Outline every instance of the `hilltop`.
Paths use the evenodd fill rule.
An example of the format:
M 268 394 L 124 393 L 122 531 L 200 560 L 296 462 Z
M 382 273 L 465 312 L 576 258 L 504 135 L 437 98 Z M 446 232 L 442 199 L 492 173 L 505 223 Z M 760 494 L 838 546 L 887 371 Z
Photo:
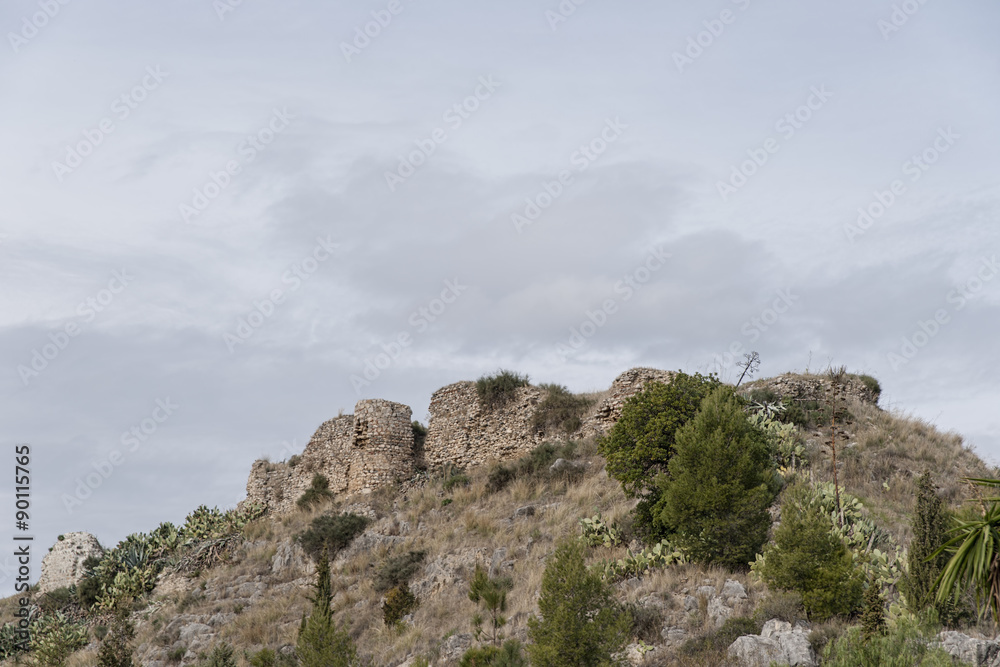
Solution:
M 538 597 L 546 560 L 561 539 L 581 534 L 581 519 L 595 517 L 618 530 L 621 538 L 590 549 L 589 562 L 624 560 L 642 548 L 632 526 L 635 503 L 607 473 L 597 440 L 620 416 L 624 402 L 652 380 L 670 382 L 671 372 L 633 368 L 601 395 L 575 396 L 558 387 L 517 383 L 510 400 L 491 412 L 474 383 L 457 383 L 435 393 L 428 432 L 411 422 L 407 406 L 372 401 L 321 426 L 303 454 L 284 462 L 257 461 L 248 480 L 247 520 L 221 538 L 209 528 L 171 560 L 133 610 L 137 664 L 161 667 L 199 663 L 222 641 L 236 648 L 236 664 L 244 665 L 267 648 L 290 664 L 300 625 L 310 608 L 316 567 L 298 540 L 317 518 L 349 514 L 366 518 L 365 529 L 331 560 L 334 617 L 348 626 L 361 655 L 373 665 L 409 666 L 424 657 L 436 665 L 456 664 L 466 649 L 476 644 L 470 619 L 476 609 L 467 594 L 474 567 L 479 563 L 492 574 L 512 577 L 506 634 L 527 641 L 528 617 L 538 614 Z M 865 376 L 787 374 L 749 383 L 739 389 L 750 401 L 785 401 L 795 432 L 789 475 L 818 483 L 833 482 L 831 390 L 835 379 L 844 388 L 836 437 L 840 491 L 859 500 L 861 515 L 885 533 L 885 543 L 907 548 L 918 476 L 930 469 L 948 508 L 959 510 L 971 494 L 962 478 L 997 476 L 955 433 L 942 433 L 922 419 L 878 408 L 879 384 Z M 617 598 L 631 607 L 635 621 L 627 657 L 633 664 L 666 665 L 726 664 L 718 632 L 729 618 L 794 615 L 786 598 L 773 594 L 751 572 L 690 564 L 675 564 L 613 579 Z M 89 643 L 70 658 L 69 665 L 96 665 L 97 640 L 109 617 L 85 613 L 66 589 L 35 595 L 39 605 L 88 622 Z M 391 628 L 382 621 L 387 581 L 406 577 L 419 605 Z M 330 489 L 304 508 L 297 502 L 323 471 Z M 15 603 L 12 598 L 2 601 L 4 622 L 12 620 Z M 194 518 L 212 527 L 217 519 L 200 514 Z M 382 432 L 369 426 L 383 423 L 396 425 Z

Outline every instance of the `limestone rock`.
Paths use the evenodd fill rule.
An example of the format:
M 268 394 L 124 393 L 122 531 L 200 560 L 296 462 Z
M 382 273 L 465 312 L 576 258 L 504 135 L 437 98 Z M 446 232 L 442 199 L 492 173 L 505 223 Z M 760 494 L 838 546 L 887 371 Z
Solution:
M 776 640 L 755 635 L 747 635 L 738 638 L 728 649 L 727 654 L 732 663 L 741 667 L 768 667 L 773 663 L 784 665 L 788 664 L 781 646 Z
M 312 575 L 315 570 L 315 565 L 298 543 L 289 538 L 280 542 L 272 559 L 271 568 L 273 575 L 281 579 L 297 578 Z
M 77 584 L 84 575 L 83 563 L 89 556 L 102 557 L 103 551 L 96 537 L 89 533 L 83 532 L 66 533 L 43 558 L 41 575 L 38 584 L 38 592 L 45 593 L 63 587 L 67 587 Z
M 748 635 L 738 638 L 730 647 L 728 651 L 729 658 L 742 667 L 766 667 L 774 663 L 778 665 L 788 665 L 794 667 L 817 667 L 817 659 L 808 639 L 808 632 L 801 626 L 793 626 L 788 622 L 772 619 L 765 623 L 760 635 Z
M 938 635 L 939 641 L 933 644 L 942 648 L 959 661 L 980 667 L 1000 667 L 1000 641 L 977 639 L 955 631 L 943 631 Z

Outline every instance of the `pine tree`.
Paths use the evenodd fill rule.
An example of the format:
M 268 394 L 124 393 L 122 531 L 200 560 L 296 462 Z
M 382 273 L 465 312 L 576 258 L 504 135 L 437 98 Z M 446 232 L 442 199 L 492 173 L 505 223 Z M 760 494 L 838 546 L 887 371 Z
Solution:
M 470 584 L 469 599 L 485 608 L 489 616 L 491 626 L 490 641 L 495 646 L 499 646 L 502 639 L 501 628 L 506 624 L 507 620 L 503 615 L 507 608 L 507 594 L 513 587 L 513 581 L 508 577 L 490 577 L 486 571 L 477 563 L 473 578 Z M 484 618 L 478 613 L 473 616 L 473 623 L 477 638 L 481 641 L 486 632 L 482 629 Z
M 676 433 L 675 453 L 669 464 L 669 477 L 663 486 L 662 498 L 657 507 L 661 522 L 675 532 L 677 543 L 693 560 L 735 567 L 747 567 L 764 545 L 772 521 L 768 509 L 778 493 L 778 481 L 774 472 L 769 440 L 765 432 L 749 422 L 739 400 L 728 387 L 721 387 L 705 399 L 697 415 Z
M 596 667 L 611 663 L 611 656 L 624 647 L 632 627 L 632 616 L 615 600 L 611 588 L 599 573 L 587 569 L 584 558 L 585 547 L 579 540 L 570 539 L 561 543 L 549 560 L 543 574 L 539 606 L 541 618 L 529 618 L 529 636 L 533 642 L 527 647 L 533 667 Z
M 325 554 L 318 561 L 316 591 L 312 599 L 313 605 L 312 612 L 308 618 L 304 618 L 301 626 L 297 644 L 299 663 L 302 667 L 353 667 L 357 662 L 357 651 L 347 631 L 336 626 L 333 620 L 331 605 L 332 595 L 329 562 Z
M 821 622 L 835 615 L 847 616 L 857 610 L 861 602 L 864 582 L 863 577 L 855 567 L 852 555 L 844 543 L 832 533 L 829 520 L 812 501 L 811 490 L 803 484 L 786 490 L 781 513 L 781 523 L 774 531 L 774 543 L 765 550 L 765 561 L 759 572 L 769 587 L 799 592 L 811 622 Z
M 947 534 L 949 519 L 942 500 L 937 494 L 930 472 L 925 471 L 917 482 L 916 506 L 912 521 L 913 538 L 908 552 L 908 573 L 904 581 L 904 592 L 908 607 L 915 613 L 934 605 L 942 617 L 946 616 L 955 603 L 951 600 L 943 603 L 935 603 L 935 583 L 948 561 L 948 553 L 935 553 L 948 539 Z

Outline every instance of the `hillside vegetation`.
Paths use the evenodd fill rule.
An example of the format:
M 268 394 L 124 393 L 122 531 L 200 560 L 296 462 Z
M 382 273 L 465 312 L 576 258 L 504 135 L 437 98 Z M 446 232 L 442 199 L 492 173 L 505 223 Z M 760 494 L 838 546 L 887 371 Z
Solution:
M 519 664 L 515 658 L 491 658 L 505 638 L 531 644 L 530 619 L 540 617 L 539 601 L 549 558 L 569 540 L 584 540 L 586 563 L 604 580 L 630 621 L 616 656 L 635 665 L 730 665 L 726 650 L 739 636 L 760 634 L 765 621 L 802 622 L 816 656 L 838 645 L 828 662 L 848 660 L 844 645 L 861 627 L 862 608 L 829 615 L 815 614 L 798 591 L 767 587 L 768 572 L 779 560 L 747 566 L 698 554 L 693 527 L 655 522 L 656 502 L 670 503 L 662 515 L 690 523 L 703 509 L 677 505 L 681 460 L 652 470 L 628 493 L 608 470 L 597 438 L 546 444 L 521 459 L 468 470 L 446 468 L 369 494 L 332 499 L 320 494 L 288 516 L 261 515 L 257 508 L 225 514 L 193 513 L 184 526 L 161 528 L 114 549 L 79 586 L 35 597 L 39 617 L 62 615 L 61 628 L 82 632 L 65 663 L 71 666 L 112 664 L 100 641 L 131 621 L 135 665 L 298 665 L 300 627 L 316 612 L 317 560 L 330 560 L 332 626 L 348 634 L 361 663 L 376 666 L 459 665 Z M 835 405 L 786 403 L 767 423 L 783 439 L 776 464 L 759 475 L 775 475 L 770 516 L 778 519 L 793 486 L 820 495 L 835 487 L 831 439 L 837 447 L 836 487 L 848 525 L 837 537 L 864 567 L 862 578 L 888 618 L 887 642 L 906 632 L 927 636 L 923 618 L 906 613 L 902 586 L 920 476 L 930 470 L 946 510 L 964 513 L 975 493 L 965 479 L 998 475 L 956 436 L 911 416 L 883 411 L 870 402 L 846 398 Z M 969 614 L 957 614 L 953 626 L 971 635 L 993 632 Z M 469 597 L 474 578 L 481 591 L 503 592 L 503 609 Z M 6 631 L 0 642 L 7 663 L 39 659 L 40 653 L 16 654 Z M 781 398 L 751 385 L 741 391 L 744 402 L 773 403 Z M 0 601 L 3 622 L 15 621 L 16 599 Z M 587 406 L 561 390 L 551 392 L 564 404 Z M 693 447 L 693 434 L 678 434 L 676 448 Z M 774 540 L 776 530 L 765 528 L 761 539 Z M 828 507 L 818 495 L 814 507 Z M 870 560 L 877 551 L 886 563 Z M 771 502 L 766 493 L 753 502 Z M 957 604 L 972 605 L 967 594 Z

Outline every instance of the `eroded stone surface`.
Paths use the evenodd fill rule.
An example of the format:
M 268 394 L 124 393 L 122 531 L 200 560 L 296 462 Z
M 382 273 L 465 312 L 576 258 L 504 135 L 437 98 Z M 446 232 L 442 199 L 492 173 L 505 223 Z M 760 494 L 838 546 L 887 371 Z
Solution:
M 83 562 L 90 556 L 99 557 L 104 553 L 96 537 L 89 533 L 83 532 L 72 532 L 64 535 L 43 558 L 38 586 L 39 592 L 44 593 L 63 587 L 67 587 L 77 584 L 84 574 Z

